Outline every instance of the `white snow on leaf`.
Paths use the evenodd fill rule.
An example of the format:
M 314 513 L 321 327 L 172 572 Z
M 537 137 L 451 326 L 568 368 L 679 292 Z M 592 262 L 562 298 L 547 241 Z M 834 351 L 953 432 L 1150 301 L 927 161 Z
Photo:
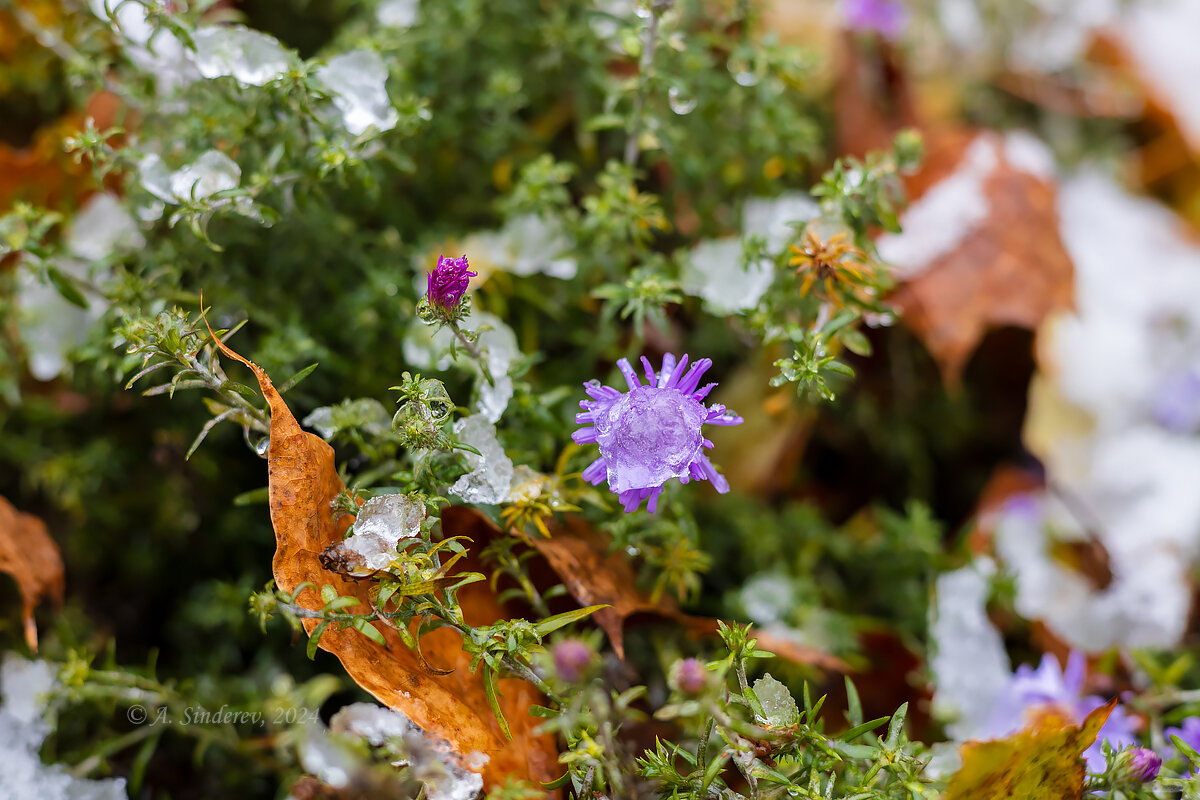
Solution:
M 1011 666 L 1000 635 L 987 616 L 986 609 L 990 574 L 996 569 L 988 559 L 938 576 L 930 630 L 932 654 L 929 661 L 935 685 L 933 700 L 935 714 L 948 719 L 947 732 L 954 740 L 965 740 L 974 737 L 987 726 L 993 711 L 995 699 L 1010 680 Z
M 167 29 L 156 29 L 148 19 L 147 5 L 162 4 L 157 0 L 147 0 L 143 3 L 136 0 L 89 0 L 89 6 L 96 16 L 109 23 L 124 40 L 124 52 L 132 63 L 154 79 L 158 96 L 166 96 L 200 77 L 192 59 L 192 55 L 178 38 Z
M 409 28 L 416 24 L 419 14 L 419 0 L 383 0 L 376 8 L 376 19 L 380 24 L 388 27 Z
M 513 464 L 497 440 L 495 426 L 480 413 L 455 421 L 454 432 L 458 440 L 475 448 L 481 455 L 462 451 L 471 470 L 459 478 L 450 488 L 450 493 L 467 503 L 496 504 L 507 501 L 510 495 L 514 469 Z
M 908 207 L 900 218 L 902 233 L 886 233 L 877 240 L 880 257 L 893 267 L 896 275 L 902 278 L 913 278 L 939 257 L 951 252 L 986 219 L 991 206 L 984 192 L 985 181 L 998 165 L 996 143 L 990 136 L 980 135 L 972 142 L 954 172 L 931 188 Z
M 386 89 L 387 68 L 378 54 L 369 50 L 355 50 L 334 57 L 314 71 L 315 78 L 330 92 L 333 104 L 340 116 L 340 124 L 353 136 L 361 135 L 373 127 L 380 131 L 390 130 L 399 122 L 399 114 L 392 105 Z
M 1200 152 L 1200 94 L 1197 90 L 1197 79 L 1200 74 L 1200 49 L 1196 45 L 1197 34 L 1200 30 L 1200 4 L 1193 0 L 1145 0 L 1132 5 L 1111 30 L 1129 55 L 1152 97 L 1171 113 L 1193 149 Z
M 285 75 L 292 66 L 292 55 L 273 36 L 239 25 L 211 25 L 201 27 L 192 34 L 196 49 L 196 65 L 202 77 L 210 79 L 230 76 L 244 85 L 262 86 Z
M 7 653 L 0 669 L 0 690 L 3 694 L 3 702 L 0 706 L 0 798 L 48 800 L 126 800 L 127 796 L 124 779 L 90 780 L 74 777 L 65 766 L 44 764 L 38 753 L 50 729 L 41 717 L 44 712 L 43 696 L 55 686 L 55 678 L 50 664 L 40 661 L 29 661 L 13 653 Z

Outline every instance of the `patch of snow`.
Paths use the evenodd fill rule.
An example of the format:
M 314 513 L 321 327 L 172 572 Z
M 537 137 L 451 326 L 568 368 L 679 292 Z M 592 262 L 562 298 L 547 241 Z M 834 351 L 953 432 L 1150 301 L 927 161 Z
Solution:
M 419 17 L 419 0 L 384 0 L 376 7 L 376 18 L 379 23 L 387 27 L 408 28 L 416 24 Z
M 743 235 L 760 235 L 766 239 L 768 251 L 774 253 L 783 248 L 796 234 L 794 223 L 808 221 L 817 217 L 821 209 L 809 194 L 801 192 L 786 192 L 774 198 L 750 198 L 745 203 L 742 216 Z
M 935 714 L 952 719 L 946 726 L 951 739 L 962 740 L 970 738 L 987 724 L 992 714 L 995 699 L 1007 684 L 1011 674 L 1011 666 L 1000 635 L 987 616 L 986 605 L 991 574 L 996 570 L 991 560 L 981 560 L 977 564 L 939 575 L 936 586 L 936 602 L 933 608 L 930 632 L 933 653 L 929 659 L 935 686 L 933 701 Z
M 969 147 L 955 171 L 931 188 L 907 208 L 901 217 L 902 233 L 882 235 L 877 242 L 880 257 L 893 267 L 897 277 L 909 279 L 919 274 L 938 258 L 951 252 L 986 219 L 991 206 L 984 192 L 985 181 L 998 165 L 997 144 L 989 135 L 978 135 Z
M 551 277 L 568 280 L 576 276 L 577 266 L 575 259 L 565 255 L 571 249 L 571 243 L 565 231 L 557 221 L 548 220 L 535 213 L 512 218 L 499 230 L 474 234 L 465 240 L 464 248 L 474 263 L 516 275 L 527 276 L 540 273 Z
M 731 314 L 754 308 L 774 281 L 774 269 L 772 263 L 766 259 L 757 260 L 743 270 L 743 242 L 738 237 L 703 241 L 694 248 L 684 262 L 681 275 L 681 286 L 686 293 L 702 298 L 709 309 L 716 314 Z
M 1196 35 L 1200 28 L 1200 4 L 1192 0 L 1155 0 L 1133 4 L 1112 29 L 1131 58 L 1154 98 L 1169 110 L 1194 150 L 1200 151 L 1200 94 L 1195 86 L 1200 72 L 1200 48 L 1196 48 Z

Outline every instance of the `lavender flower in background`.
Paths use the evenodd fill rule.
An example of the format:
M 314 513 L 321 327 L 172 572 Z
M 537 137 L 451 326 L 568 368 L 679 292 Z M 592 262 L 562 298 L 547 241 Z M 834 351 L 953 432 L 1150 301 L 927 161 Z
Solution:
M 1104 705 L 1105 701 L 1099 696 L 1081 694 L 1086 671 L 1086 659 L 1082 653 L 1075 651 L 1069 655 L 1065 671 L 1051 654 L 1045 654 L 1038 669 L 1023 664 L 1016 670 L 1010 682 L 995 700 L 992 718 L 988 727 L 987 738 L 1002 738 L 1021 730 L 1040 714 L 1054 710 L 1080 723 L 1091 711 Z M 1089 770 L 1094 773 L 1103 773 L 1106 766 L 1102 743 L 1106 741 L 1116 750 L 1137 742 L 1133 732 L 1133 722 L 1121 705 L 1117 705 L 1101 729 L 1095 742 L 1083 754 Z
M 449 312 L 457 308 L 468 286 L 470 277 L 475 277 L 478 273 L 469 271 L 469 265 L 466 255 L 456 258 L 439 257 L 438 262 L 434 270 L 428 274 L 427 297 L 430 303 Z
M 552 656 L 556 671 L 562 680 L 573 683 L 577 682 L 584 676 L 594 660 L 595 654 L 587 644 L 577 639 L 566 639 L 557 643 L 552 650 Z
M 1152 412 L 1156 421 L 1164 428 L 1174 433 L 1187 434 L 1193 433 L 1200 429 L 1200 373 L 1190 371 L 1171 376 L 1160 384 L 1152 405 Z
M 725 494 L 730 488 L 701 450 L 714 445 L 702 435 L 702 425 L 736 425 L 744 421 L 720 404 L 707 407 L 701 402 L 717 384 L 711 383 L 698 390 L 699 381 L 712 364 L 710 359 L 700 359 L 685 372 L 689 357 L 685 354 L 677 365 L 674 354 L 665 354 L 660 372 L 656 374 L 647 358 L 641 358 L 648 384 L 643 386 L 627 358 L 616 362 L 630 389 L 626 394 L 593 380 L 584 384 L 585 392 L 593 399 L 579 402 L 583 412 L 576 415 L 576 423 L 595 426 L 576 431 L 571 438 L 578 444 L 599 444 L 600 456 L 581 475 L 594 486 L 606 480 L 611 491 L 617 494 L 626 512 L 634 511 L 647 499 L 647 510 L 654 513 L 663 485 L 673 477 L 686 484 L 690 479 L 709 480 L 717 491 Z
M 907 20 L 907 12 L 901 0 L 842 0 L 841 9 L 846 25 L 853 30 L 877 32 L 886 39 L 894 39 L 899 36 Z
M 1200 751 L 1200 717 L 1189 717 L 1183 720 L 1180 727 L 1168 727 L 1163 731 L 1168 743 L 1172 736 L 1177 737 L 1194 750 Z M 1193 771 L 1189 769 L 1186 775 L 1194 775 Z M 1176 751 L 1172 744 L 1172 753 Z

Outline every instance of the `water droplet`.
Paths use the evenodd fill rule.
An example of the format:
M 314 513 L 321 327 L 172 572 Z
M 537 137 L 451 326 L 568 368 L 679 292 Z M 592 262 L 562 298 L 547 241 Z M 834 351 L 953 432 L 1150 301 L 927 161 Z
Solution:
M 257 434 L 252 434 L 249 428 L 243 428 L 244 438 L 248 446 L 260 457 L 266 458 L 269 450 L 270 440 L 270 436 L 261 436 Z
M 626 549 L 627 554 L 632 557 L 638 556 L 640 552 L 638 548 L 632 545 L 628 545 Z
M 759 83 L 760 77 L 753 69 L 749 60 L 735 56 L 730 58 L 727 63 L 727 68 L 734 78 L 735 82 L 744 87 L 751 87 Z
M 697 106 L 697 100 L 693 97 L 686 96 L 680 88 L 676 86 L 672 86 L 668 92 L 668 98 L 669 104 L 673 112 L 679 115 L 686 115 L 691 113 Z

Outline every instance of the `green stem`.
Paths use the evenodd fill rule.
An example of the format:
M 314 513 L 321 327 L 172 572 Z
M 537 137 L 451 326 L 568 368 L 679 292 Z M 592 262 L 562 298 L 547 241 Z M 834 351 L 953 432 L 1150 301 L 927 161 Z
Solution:
M 494 386 L 495 383 L 488 367 L 485 353 L 479 349 L 477 345 L 469 340 L 455 322 L 449 322 L 449 326 L 466 351 L 478 363 L 482 374 L 489 386 Z

